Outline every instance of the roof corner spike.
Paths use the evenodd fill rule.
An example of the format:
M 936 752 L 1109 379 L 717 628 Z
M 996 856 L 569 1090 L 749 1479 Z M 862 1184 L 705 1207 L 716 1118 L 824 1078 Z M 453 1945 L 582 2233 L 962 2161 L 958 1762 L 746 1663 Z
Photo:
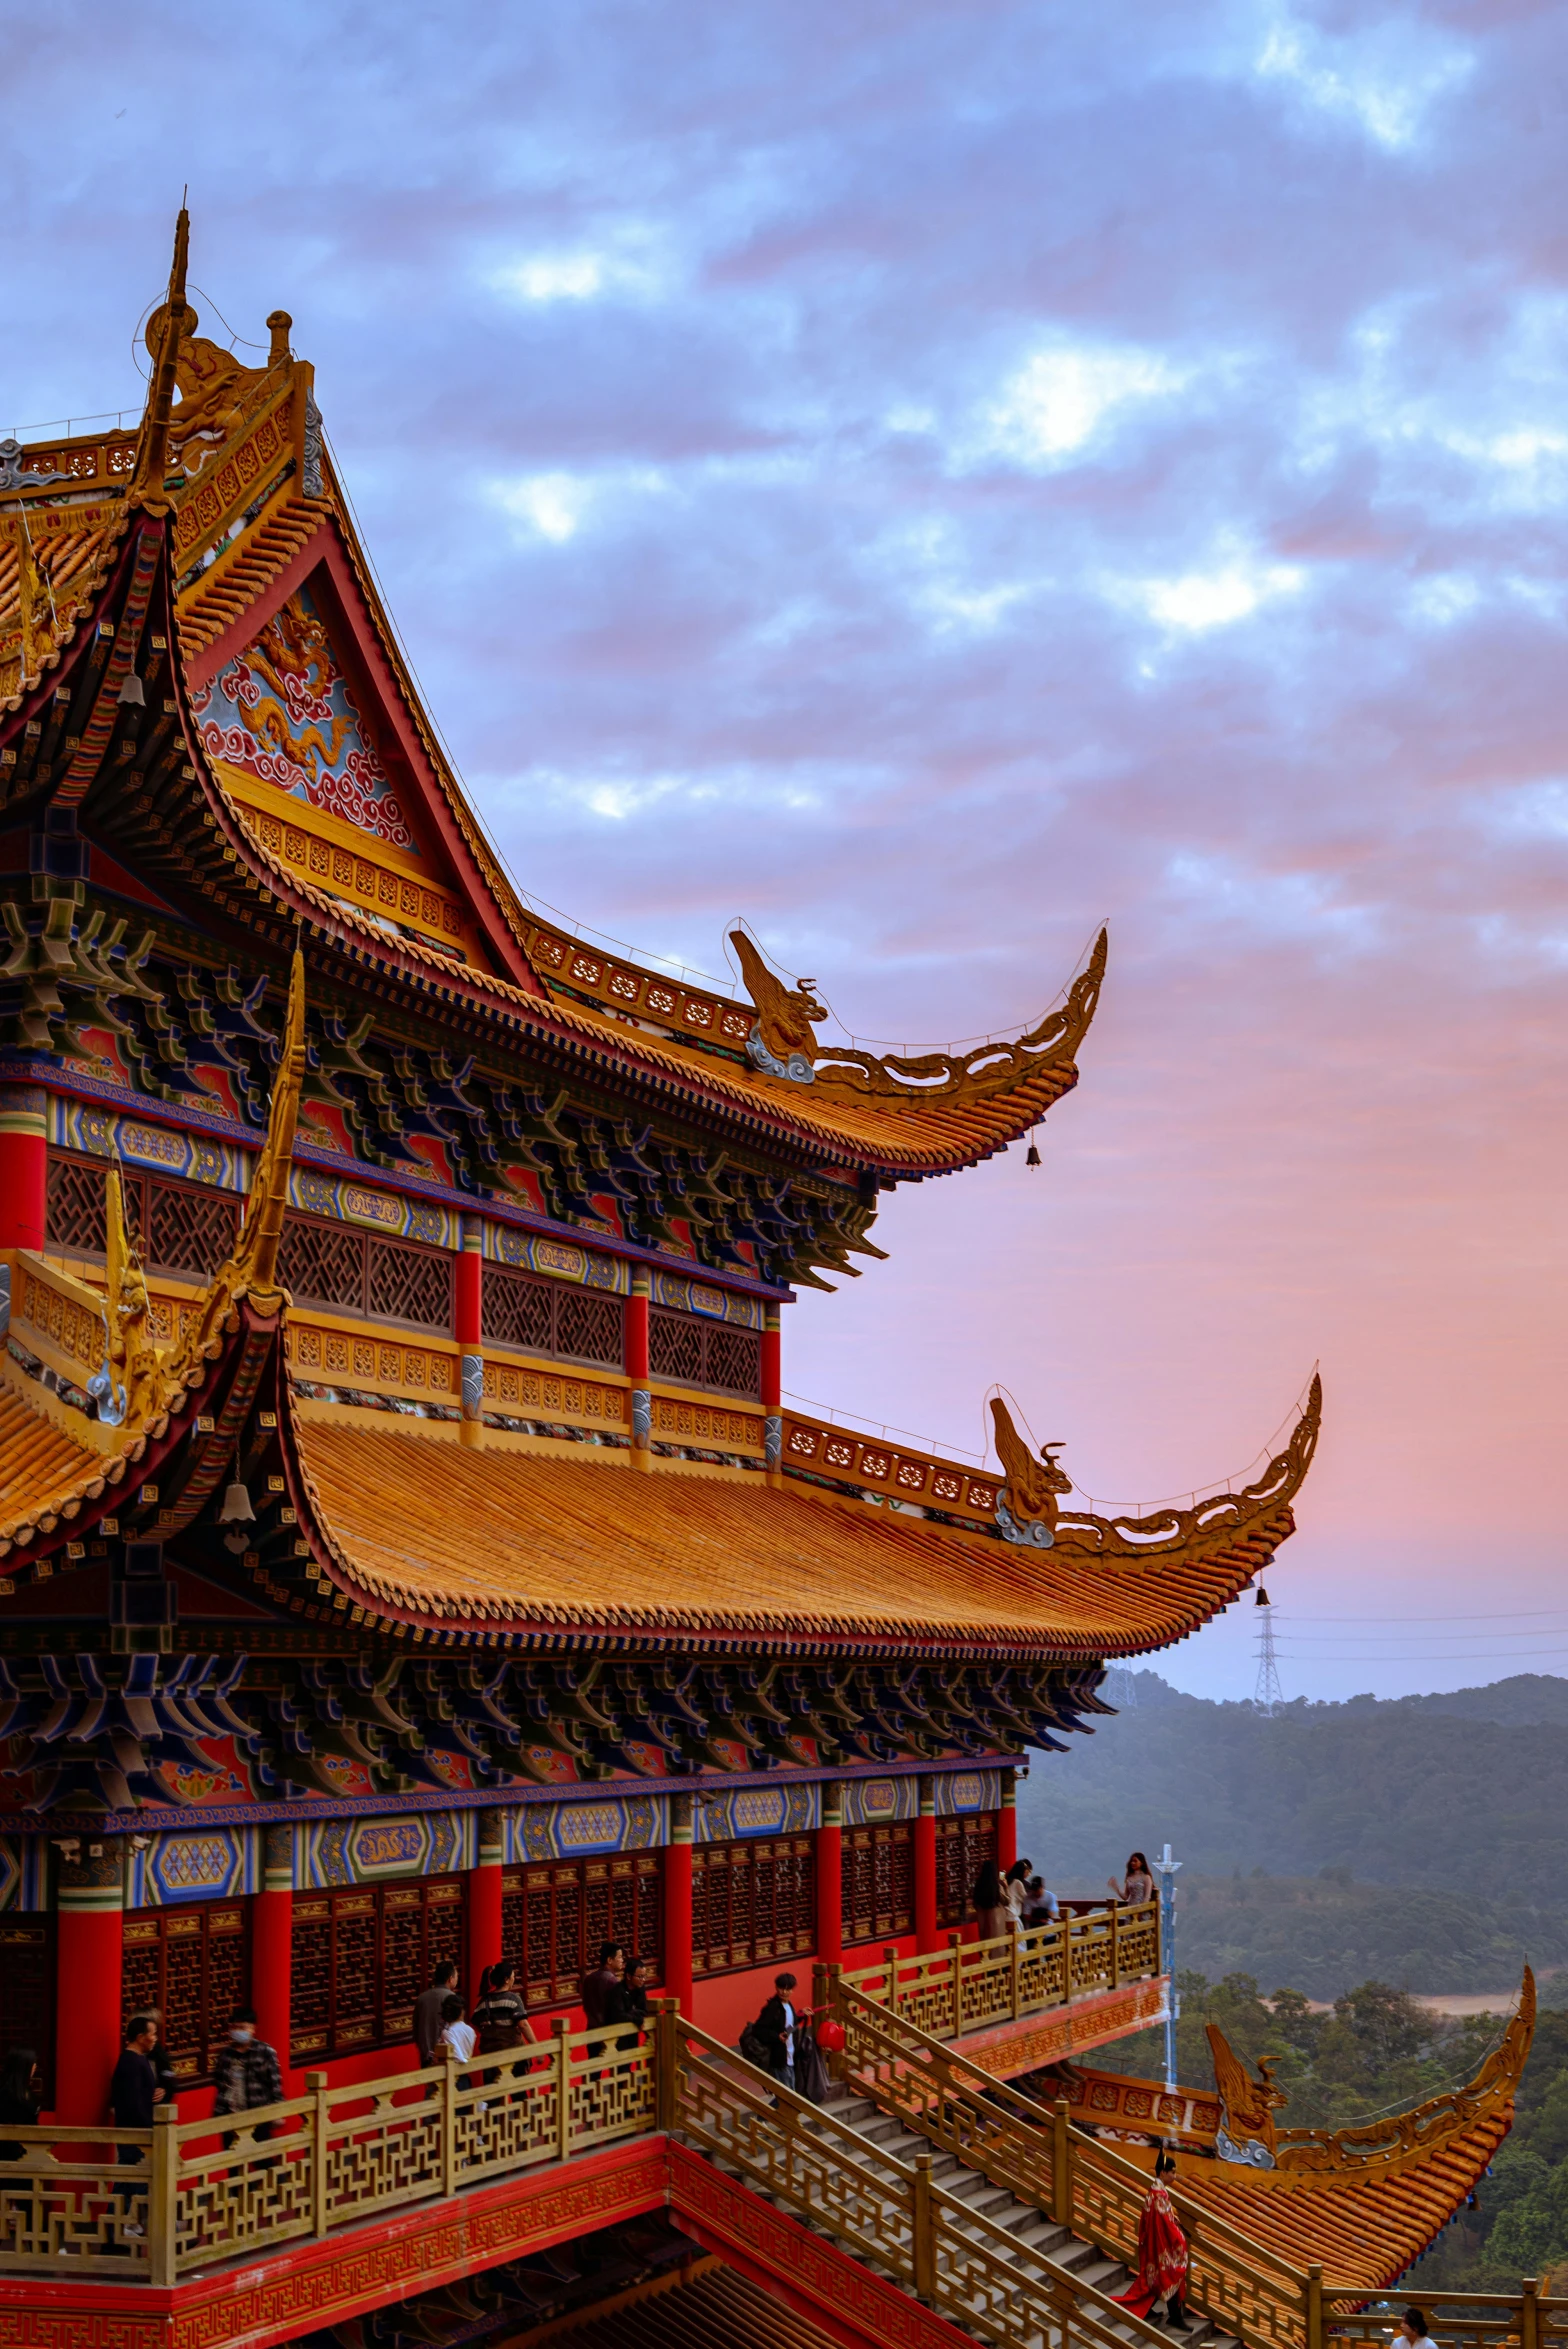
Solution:
M 138 441 L 136 464 L 127 497 L 128 508 L 154 515 L 168 514 L 172 505 L 165 489 L 168 437 L 180 341 L 187 328 L 186 288 L 190 217 L 183 205 L 178 215 L 167 300 L 150 324 L 150 334 L 155 328 L 153 372 Z
M 259 1311 L 276 1311 L 282 1299 L 276 1283 L 277 1263 L 286 1209 L 299 1100 L 305 1067 L 305 967 L 302 949 L 297 944 L 292 959 L 283 1051 L 273 1089 L 267 1139 L 256 1168 L 249 1209 L 235 1258 Z

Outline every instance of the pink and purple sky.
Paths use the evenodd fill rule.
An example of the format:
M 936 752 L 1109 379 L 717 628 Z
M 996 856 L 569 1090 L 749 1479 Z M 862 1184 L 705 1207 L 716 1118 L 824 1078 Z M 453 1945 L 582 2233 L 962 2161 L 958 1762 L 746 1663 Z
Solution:
M 723 975 L 723 930 L 738 914 L 861 1035 L 929 1045 L 1031 1020 L 1107 918 L 1113 960 L 1078 1088 L 1024 1154 L 895 1197 L 875 1232 L 892 1261 L 789 1315 L 787 1386 L 951 1444 L 979 1446 L 983 1392 L 1002 1379 L 1092 1495 L 1151 1499 L 1226 1475 L 1269 1439 L 1319 1358 L 1328 1392 L 1324 1445 L 1271 1584 L 1287 1694 L 1393 1693 L 1568 1666 L 1564 1160 L 1568 1129 L 1568 590 L 1568 195 L 1561 166 L 1568 16 L 1527 0 L 1407 8 L 1213 3 L 1067 10 L 1013 0 L 587 4 L 114 9 L 64 1 L 11 40 L 1 97 L 6 339 L 0 432 L 141 403 L 134 330 L 165 276 L 172 218 L 188 180 L 202 331 L 264 344 L 267 311 L 286 306 L 399 625 L 467 786 L 524 889 L 613 936 Z M 1203 1694 L 1251 1693 L 1251 1610 L 1240 1609 L 1159 1666 Z

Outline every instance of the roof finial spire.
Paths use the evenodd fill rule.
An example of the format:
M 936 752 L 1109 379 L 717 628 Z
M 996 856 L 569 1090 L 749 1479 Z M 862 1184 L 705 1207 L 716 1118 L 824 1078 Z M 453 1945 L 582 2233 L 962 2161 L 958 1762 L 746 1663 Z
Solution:
M 171 503 L 164 488 L 167 459 L 167 442 L 180 340 L 187 329 L 186 285 L 189 236 L 189 215 L 183 200 L 177 221 L 167 300 L 152 323 L 156 326 L 153 370 L 138 445 L 136 467 L 127 497 L 128 506 L 154 514 L 168 513 Z

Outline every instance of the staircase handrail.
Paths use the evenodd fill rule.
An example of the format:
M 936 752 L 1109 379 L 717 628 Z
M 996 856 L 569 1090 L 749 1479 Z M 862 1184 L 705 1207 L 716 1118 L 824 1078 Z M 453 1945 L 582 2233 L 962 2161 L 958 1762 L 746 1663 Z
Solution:
M 1136 2258 L 1138 2222 L 1151 2182 L 1148 2173 L 1074 2124 L 1064 2099 L 1051 2109 L 1001 2081 L 846 1982 L 839 1967 L 822 1966 L 819 1999 L 846 2031 L 843 2069 L 879 2106 L 1025 2201 L 1031 2201 L 1107 2255 L 1128 2263 Z M 1177 2183 L 1173 2196 L 1188 2239 L 1194 2304 L 1253 2349 L 1278 2349 L 1288 2341 L 1319 2349 L 1323 2295 L 1348 2288 L 1323 2285 L 1320 2271 L 1301 2271 L 1183 2193 Z
M 797 2094 L 680 2015 L 675 2000 L 658 2001 L 659 2071 L 666 2102 L 660 2121 L 668 2132 L 728 2163 L 765 2193 L 836 2238 L 855 2255 L 892 2274 L 945 2318 L 1007 2349 L 1051 2339 L 1062 2349 L 1127 2349 L 1130 2342 L 1156 2349 L 1162 2333 L 932 2180 L 927 2155 L 908 2165 L 871 2143 L 830 2111 Z M 715 2126 L 698 2099 L 716 2099 L 732 2121 L 728 2130 Z

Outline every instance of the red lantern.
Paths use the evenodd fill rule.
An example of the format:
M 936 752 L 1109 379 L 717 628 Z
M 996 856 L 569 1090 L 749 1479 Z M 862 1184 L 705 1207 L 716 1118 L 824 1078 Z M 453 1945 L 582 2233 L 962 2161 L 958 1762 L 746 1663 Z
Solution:
M 842 2050 L 845 2044 L 846 2036 L 843 2025 L 831 2017 L 821 2022 L 816 2034 L 819 2050 L 832 2055 Z

